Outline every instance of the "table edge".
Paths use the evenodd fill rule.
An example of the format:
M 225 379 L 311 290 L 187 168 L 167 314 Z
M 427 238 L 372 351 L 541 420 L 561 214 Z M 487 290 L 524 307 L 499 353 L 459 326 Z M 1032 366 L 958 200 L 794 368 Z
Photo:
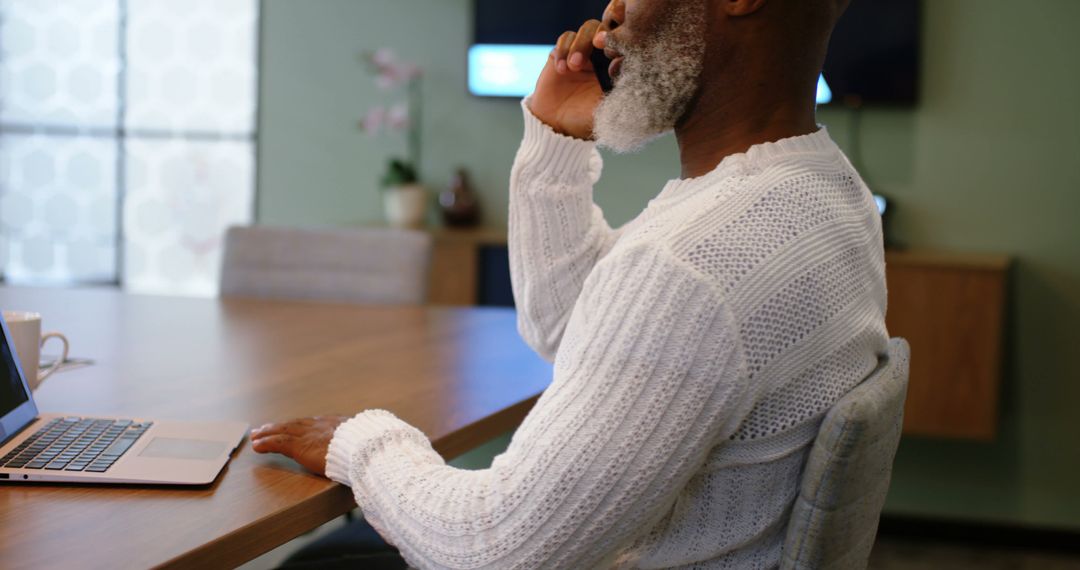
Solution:
M 236 567 L 278 547 L 295 538 L 352 510 L 355 506 L 350 490 L 342 485 L 328 484 L 325 490 L 303 502 L 292 505 L 270 516 L 229 533 L 156 566 L 162 569 L 180 569 L 196 567 Z M 518 426 L 535 404 L 541 394 L 537 394 L 506 408 L 495 414 L 480 419 L 434 441 L 432 446 L 448 461 Z

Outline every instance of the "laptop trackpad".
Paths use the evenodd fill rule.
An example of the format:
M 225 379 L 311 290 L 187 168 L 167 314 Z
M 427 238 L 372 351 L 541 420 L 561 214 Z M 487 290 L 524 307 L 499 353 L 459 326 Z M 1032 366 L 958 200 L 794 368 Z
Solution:
M 156 437 L 142 451 L 138 456 L 151 458 L 202 460 L 209 460 L 218 458 L 228 451 L 228 447 L 224 442 L 187 439 Z

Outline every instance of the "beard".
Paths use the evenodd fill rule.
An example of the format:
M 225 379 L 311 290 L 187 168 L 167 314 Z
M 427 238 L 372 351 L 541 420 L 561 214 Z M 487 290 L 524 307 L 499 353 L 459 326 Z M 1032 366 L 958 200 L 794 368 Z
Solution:
M 705 52 L 706 0 L 673 0 L 668 14 L 664 14 L 656 32 L 638 45 L 624 45 L 608 37 L 609 46 L 623 56 L 622 66 L 614 87 L 602 100 L 594 115 L 594 134 L 599 145 L 619 153 L 636 152 L 650 142 L 672 131 L 686 112 L 698 88 Z

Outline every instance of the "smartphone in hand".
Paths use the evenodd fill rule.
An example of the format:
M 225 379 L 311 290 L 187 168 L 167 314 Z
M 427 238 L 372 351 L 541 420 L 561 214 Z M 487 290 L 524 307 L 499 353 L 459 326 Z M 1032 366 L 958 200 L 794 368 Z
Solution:
M 607 58 L 602 50 L 594 49 L 591 56 L 591 60 L 594 70 L 603 92 L 607 93 L 611 91 L 613 87 L 613 82 L 609 74 L 609 68 L 611 60 Z

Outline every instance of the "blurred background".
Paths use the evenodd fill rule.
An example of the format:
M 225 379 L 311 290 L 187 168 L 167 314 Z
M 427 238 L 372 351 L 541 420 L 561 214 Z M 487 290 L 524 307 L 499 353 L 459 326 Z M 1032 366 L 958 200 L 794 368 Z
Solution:
M 519 97 L 486 97 L 470 91 L 470 48 L 480 43 L 479 0 L 0 0 L 0 274 L 6 284 L 119 286 L 136 293 L 216 296 L 226 228 L 237 224 L 360 228 L 395 224 L 386 197 L 396 187 L 416 182 L 425 190 L 421 227 L 437 236 L 436 256 L 466 242 L 479 256 L 464 267 L 466 294 L 432 292 L 432 302 L 505 304 L 509 293 L 505 272 L 507 180 L 522 130 Z M 1080 340 L 1080 93 L 1079 1 L 1071 0 L 889 0 L 918 15 L 903 39 L 915 41 L 912 96 L 877 102 L 832 81 L 833 96 L 818 117 L 861 170 L 872 190 L 888 198 L 887 231 L 898 268 L 914 263 L 916 272 L 986 270 L 1001 284 L 989 298 L 967 280 L 938 302 L 960 308 L 958 336 L 987 336 L 988 352 L 933 356 L 961 369 L 980 368 L 982 376 L 950 391 L 951 374 L 937 374 L 927 388 L 929 402 L 940 389 L 954 401 L 937 416 L 964 416 L 970 404 L 981 412 L 968 426 L 931 419 L 907 432 L 897 455 L 882 531 L 906 536 L 932 534 L 1074 553 L 1080 546 L 1080 362 L 1071 354 Z M 609 155 L 595 196 L 613 226 L 627 222 L 679 171 L 674 139 L 668 138 L 631 157 Z M 448 231 L 436 195 L 458 196 L 465 190 L 476 198 L 479 217 L 468 230 Z M 907 314 L 940 289 L 900 285 L 906 299 L 889 311 Z M 496 442 L 461 463 L 481 466 L 501 445 Z M 412 172 L 387 169 L 392 158 L 404 159 Z M 937 341 L 927 341 L 913 356 L 935 353 Z M 496 54 L 494 65 L 517 65 Z

